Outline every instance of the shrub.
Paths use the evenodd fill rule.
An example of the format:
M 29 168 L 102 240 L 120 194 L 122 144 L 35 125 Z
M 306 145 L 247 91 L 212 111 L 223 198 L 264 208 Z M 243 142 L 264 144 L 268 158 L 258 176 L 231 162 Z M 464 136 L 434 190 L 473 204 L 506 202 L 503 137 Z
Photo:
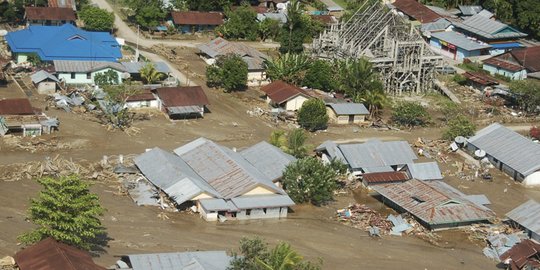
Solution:
M 460 85 L 465 85 L 467 81 L 467 78 L 460 74 L 455 74 L 452 78 L 453 81 Z
M 426 110 L 420 103 L 416 102 L 401 102 L 396 106 L 392 115 L 392 121 L 399 125 L 408 127 L 423 126 L 427 125 L 430 120 L 429 114 Z
M 248 67 L 246 62 L 239 56 L 234 54 L 228 54 L 218 58 L 215 64 L 207 67 L 206 73 L 207 79 L 207 85 L 213 87 L 222 87 L 228 92 L 235 90 L 240 90 L 245 88 L 247 84 Z
M 468 137 L 474 135 L 476 130 L 476 126 L 470 119 L 463 115 L 458 115 L 452 119 L 448 123 L 448 128 L 444 131 L 443 135 L 443 139 L 448 140 L 453 140 L 455 137 L 460 136 Z
M 315 98 L 305 101 L 302 106 L 298 112 L 298 122 L 300 126 L 310 131 L 313 131 L 326 128 L 328 121 L 328 117 L 325 103 L 320 99 Z

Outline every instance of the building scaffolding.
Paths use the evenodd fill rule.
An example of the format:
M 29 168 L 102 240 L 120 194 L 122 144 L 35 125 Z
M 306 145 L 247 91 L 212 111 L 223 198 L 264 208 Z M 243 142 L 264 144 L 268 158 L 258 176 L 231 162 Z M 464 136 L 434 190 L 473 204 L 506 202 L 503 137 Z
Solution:
M 318 38 L 313 41 L 313 54 L 319 58 L 332 59 L 355 59 L 363 57 L 367 58 L 381 75 L 381 79 L 388 94 L 400 95 L 405 92 L 416 93 L 424 93 L 432 90 L 435 77 L 435 68 L 442 65 L 442 57 L 432 52 L 418 31 L 412 25 L 377 1 L 367 1 L 348 21 L 330 26 Z

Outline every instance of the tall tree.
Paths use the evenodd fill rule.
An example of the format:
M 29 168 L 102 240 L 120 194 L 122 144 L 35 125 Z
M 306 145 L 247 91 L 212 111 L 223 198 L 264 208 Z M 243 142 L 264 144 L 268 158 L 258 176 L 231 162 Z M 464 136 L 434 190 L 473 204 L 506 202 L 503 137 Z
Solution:
M 289 243 L 281 242 L 271 251 L 266 262 L 260 259 L 257 259 L 257 263 L 265 270 L 295 270 L 298 265 L 302 262 L 303 258 L 299 253 L 292 249 Z
M 333 65 L 327 61 L 318 59 L 313 61 L 313 62 L 307 71 L 305 76 L 302 82 L 303 85 L 312 88 L 319 89 L 325 91 L 330 91 L 334 90 L 335 85 Z
M 241 90 L 245 88 L 247 84 L 248 66 L 246 62 L 239 56 L 233 53 L 218 57 L 214 65 L 208 66 L 206 71 L 207 79 L 207 85 L 213 87 L 223 87 L 228 92 L 235 90 Z
M 148 62 L 139 71 L 144 83 L 149 84 L 153 84 L 158 82 L 163 78 L 164 74 L 160 73 L 156 68 L 154 64 L 150 62 Z
M 232 4 L 233 0 L 187 0 L 188 4 L 189 10 L 208 11 L 219 11 L 224 10 L 228 7 L 230 8 Z
M 228 18 L 226 22 L 217 29 L 218 32 L 222 34 L 225 38 L 230 39 L 239 39 L 256 40 L 258 35 L 258 31 L 257 14 L 249 5 L 245 4 L 233 10 L 227 8 L 225 12 L 227 18 Z
M 84 28 L 88 30 L 95 31 L 112 31 L 114 25 L 114 21 L 115 17 L 113 12 L 108 12 L 107 10 L 103 9 L 93 6 L 87 6 L 79 12 L 79 18 L 84 21 Z
M 280 46 L 279 51 L 282 53 L 299 53 L 303 52 L 303 44 L 306 38 L 310 33 L 309 25 L 307 20 L 303 18 L 303 10 L 300 1 L 296 0 L 290 0 L 287 10 L 287 23 L 284 24 L 282 28 L 280 40 Z
M 363 92 L 356 101 L 361 102 L 366 106 L 367 106 L 370 113 L 370 117 L 376 117 L 380 112 L 388 103 L 388 99 L 384 91 L 382 83 L 376 82 L 371 85 L 372 87 Z
M 529 33 L 534 38 L 540 38 L 540 2 L 537 0 L 520 0 L 516 2 L 516 7 L 515 12 L 517 25 L 525 31 Z
M 307 130 L 312 131 L 323 129 L 327 127 L 328 120 L 329 118 L 326 110 L 326 106 L 323 100 L 317 98 L 313 98 L 304 102 L 299 110 L 297 114 L 298 122 L 299 125 Z
M 99 204 L 99 200 L 97 196 L 89 191 L 89 185 L 81 180 L 76 174 L 71 176 L 53 177 L 44 177 L 37 180 L 43 188 L 37 199 L 32 199 L 29 211 L 29 219 L 38 226 L 32 231 L 24 234 L 19 237 L 20 240 L 28 244 L 37 242 L 48 237 L 52 237 L 59 241 L 87 250 L 99 250 L 103 243 L 102 241 L 105 231 L 98 217 L 102 214 L 104 210 Z
M 338 87 L 341 91 L 356 101 L 360 101 L 365 92 L 369 90 L 377 90 L 381 85 L 378 75 L 374 70 L 372 64 L 366 58 L 360 58 L 360 59 L 341 61 L 339 70 Z
M 265 60 L 264 63 L 266 74 L 271 80 L 281 80 L 296 85 L 300 85 L 304 78 L 311 65 L 311 59 L 307 55 L 303 54 L 294 54 L 284 53 L 286 54 L 281 54 L 277 57 L 269 60 Z

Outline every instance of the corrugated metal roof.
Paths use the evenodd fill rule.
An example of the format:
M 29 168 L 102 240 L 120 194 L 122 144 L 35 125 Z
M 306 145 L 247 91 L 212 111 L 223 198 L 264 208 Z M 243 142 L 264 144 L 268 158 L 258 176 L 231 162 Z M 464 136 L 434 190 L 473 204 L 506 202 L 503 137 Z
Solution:
M 208 211 L 231 211 L 231 204 L 227 203 L 227 201 L 223 199 L 200 199 L 199 202 L 204 209 Z
M 223 14 L 220 12 L 211 12 L 189 11 L 172 11 L 171 15 L 175 24 L 178 25 L 212 25 L 214 26 L 223 24 Z
M 411 175 L 411 177 L 420 180 L 439 180 L 443 179 L 440 169 L 437 163 L 438 162 L 426 162 L 422 163 L 415 163 L 407 164 L 407 167 Z
M 369 115 L 369 112 L 367 108 L 361 103 L 327 103 L 326 105 L 330 107 L 334 110 L 337 115 Z
M 369 184 L 379 184 L 383 183 L 400 182 L 408 180 L 409 178 L 408 174 L 406 172 L 398 171 L 391 171 L 393 172 L 388 172 L 368 173 L 364 173 L 362 176 L 362 180 Z
M 195 252 L 164 253 L 144 254 L 140 254 L 128 255 L 131 266 L 133 270 L 165 270 L 188 269 L 217 270 L 226 270 L 229 266 L 232 258 L 224 251 L 199 251 Z
M 479 16 L 482 16 L 486 18 L 490 19 L 495 15 L 489 11 L 485 9 L 483 10 L 482 10 L 479 12 L 478 13 Z
M 372 188 L 384 197 L 412 214 L 426 223 L 432 225 L 438 225 L 447 224 L 454 225 L 455 223 L 468 222 L 485 221 L 495 216 L 493 212 L 485 207 L 479 206 L 467 200 L 461 192 L 441 181 L 429 181 L 429 182 L 413 179 L 406 182 L 395 184 L 374 185 Z
M 436 32 L 431 34 L 431 36 L 440 40 L 445 41 L 465 50 L 470 51 L 476 50 L 485 49 L 491 46 L 486 44 L 481 44 L 468 38 L 463 34 L 451 31 L 447 32 Z
M 19 98 L 17 99 L 0 99 L 0 115 L 34 115 L 35 111 L 30 102 L 28 98 Z
M 204 111 L 204 107 L 202 106 L 177 106 L 173 107 L 167 107 L 167 111 L 169 115 L 178 115 L 193 114 L 200 113 Z
M 451 22 L 446 19 L 442 18 L 430 23 L 425 23 L 421 25 L 421 31 L 424 32 L 444 31 L 445 30 L 450 26 L 451 26 Z
M 138 156 L 134 160 L 135 164 L 150 182 L 161 189 L 174 199 L 176 203 L 181 204 L 204 192 L 216 197 L 220 197 L 220 194 L 202 178 L 185 162 L 177 156 L 158 148 L 155 148 Z
M 466 19 L 462 22 L 454 22 L 454 25 L 459 28 L 487 39 L 496 39 L 515 38 L 524 37 L 528 35 L 521 32 L 499 21 L 493 20 L 485 17 L 485 14 L 478 14 Z
M 398 165 L 403 165 L 411 163 L 418 158 L 417 157 L 412 149 L 406 141 L 396 141 L 382 142 L 377 140 L 373 140 L 362 144 L 344 144 L 338 145 L 338 148 L 347 161 L 347 162 L 352 169 L 358 169 L 370 167 L 380 167 Z
M 67 22 L 76 20 L 76 16 L 74 10 L 71 8 L 47 7 L 25 7 L 25 17 L 29 20 L 36 20 L 67 21 Z
M 175 107 L 198 106 L 204 106 L 209 104 L 208 99 L 204 91 L 201 86 L 185 86 L 181 87 L 164 87 L 155 89 L 157 96 L 162 100 L 164 107 Z
M 176 149 L 173 151 L 182 159 L 196 172 L 219 192 L 225 198 L 230 198 L 241 195 L 259 185 L 261 185 L 278 193 L 284 193 L 284 191 L 275 186 L 269 178 L 259 171 L 239 154 L 225 147 L 220 146 L 209 140 L 204 138 L 200 138 Z
M 292 85 L 280 80 L 271 82 L 270 84 L 261 87 L 261 91 L 265 92 L 268 97 L 276 104 L 281 104 L 298 96 L 303 96 L 307 98 L 311 98 L 304 90 L 296 86 Z
M 396 0 L 392 5 L 399 10 L 405 14 L 423 23 L 433 22 L 442 16 L 433 11 L 428 8 L 421 3 L 415 0 Z
M 314 150 L 318 152 L 322 152 L 326 151 L 327 152 L 330 159 L 334 159 L 344 163 L 345 164 L 347 164 L 347 161 L 339 149 L 337 144 L 333 141 L 327 140 L 320 145 Z
M 509 269 L 515 270 L 522 269 L 536 269 L 540 268 L 540 260 L 538 259 L 540 255 L 540 244 L 532 240 L 528 239 L 524 239 L 519 243 L 515 245 L 499 257 L 502 262 L 509 261 Z M 531 266 L 529 267 L 525 266 Z
M 87 252 L 57 241 L 49 237 L 15 254 L 14 258 L 20 270 L 50 270 L 54 269 L 71 270 L 79 270 L 83 269 L 88 270 L 105 270 L 105 268 L 93 263 L 91 255 Z
M 44 70 L 39 70 L 30 76 L 31 79 L 34 84 L 40 83 L 41 82 L 47 79 L 49 79 L 55 82 L 59 82 L 59 81 L 56 77 Z
M 389 172 L 393 172 L 394 170 L 392 167 L 388 166 L 383 166 L 379 167 L 366 167 L 361 169 L 365 172 L 363 173 L 376 173 Z
M 140 73 L 140 70 L 146 65 L 150 63 L 153 64 L 156 70 L 161 73 L 166 73 L 164 74 L 170 73 L 170 70 L 168 66 L 165 62 L 121 62 L 121 65 L 125 67 L 126 72 L 130 73 L 131 74 L 136 74 Z
M 458 7 L 461 12 L 462 15 L 467 16 L 471 16 L 476 14 L 483 10 L 482 6 L 474 5 L 459 5 Z
M 127 70 L 120 63 L 100 61 L 82 61 L 60 60 L 53 60 L 54 67 L 56 72 L 73 72 L 84 73 L 96 71 L 101 70 L 108 68 L 114 69 L 118 71 L 124 72 Z
M 292 162 L 297 159 L 292 156 L 285 153 L 280 149 L 264 141 L 243 150 L 240 153 L 248 162 L 265 175 L 270 179 L 274 181 L 282 177 L 284 171 L 287 166 Z
M 208 43 L 199 45 L 197 47 L 202 53 L 206 54 L 211 57 L 214 58 L 232 53 L 241 56 L 248 65 L 248 70 L 263 70 L 263 65 L 264 59 L 269 58 L 265 54 L 252 47 L 249 46 L 242 43 L 234 42 L 230 42 L 222 38 L 216 38 Z
M 476 135 L 468 139 L 468 143 L 484 151 L 489 155 L 497 159 L 526 177 L 527 176 L 536 171 L 540 170 L 540 144 L 535 143 L 531 140 L 505 127 L 498 123 L 495 123 L 477 132 Z
M 295 204 L 292 200 L 288 195 L 273 194 L 271 195 L 263 195 L 243 196 L 231 198 L 231 201 L 235 204 L 238 209 L 247 209 L 260 208 L 283 207 L 295 205 Z
M 488 205 L 492 204 L 491 203 L 487 197 L 486 195 L 480 194 L 476 194 L 474 195 L 466 195 L 465 198 L 470 201 L 478 205 L 482 205 L 483 206 Z
M 529 230 L 534 232 L 540 235 L 540 204 L 534 200 L 529 200 L 506 214 L 506 216 Z

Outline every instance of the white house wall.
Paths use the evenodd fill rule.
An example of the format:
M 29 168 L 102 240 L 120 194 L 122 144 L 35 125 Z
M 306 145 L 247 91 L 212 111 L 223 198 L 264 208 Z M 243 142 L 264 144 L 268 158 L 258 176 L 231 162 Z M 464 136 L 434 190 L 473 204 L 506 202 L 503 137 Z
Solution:
M 107 72 L 107 71 L 112 70 L 116 72 L 118 76 L 120 84 L 121 82 L 122 84 L 122 72 L 109 68 L 91 72 L 90 74 L 90 78 L 87 77 L 87 73 L 75 73 L 75 77 L 73 78 L 71 77 L 72 73 L 70 72 L 59 72 L 57 77 L 61 80 L 65 81 L 66 84 L 94 84 L 94 79 L 96 74 Z
M 302 96 L 298 96 L 286 102 L 285 107 L 286 110 L 289 111 L 296 111 L 300 109 L 305 101 L 308 100 L 306 97 Z
M 159 106 L 158 101 L 156 100 L 151 100 L 149 101 L 134 101 L 126 102 L 126 107 L 130 109 L 149 108 L 156 108 L 156 110 Z

